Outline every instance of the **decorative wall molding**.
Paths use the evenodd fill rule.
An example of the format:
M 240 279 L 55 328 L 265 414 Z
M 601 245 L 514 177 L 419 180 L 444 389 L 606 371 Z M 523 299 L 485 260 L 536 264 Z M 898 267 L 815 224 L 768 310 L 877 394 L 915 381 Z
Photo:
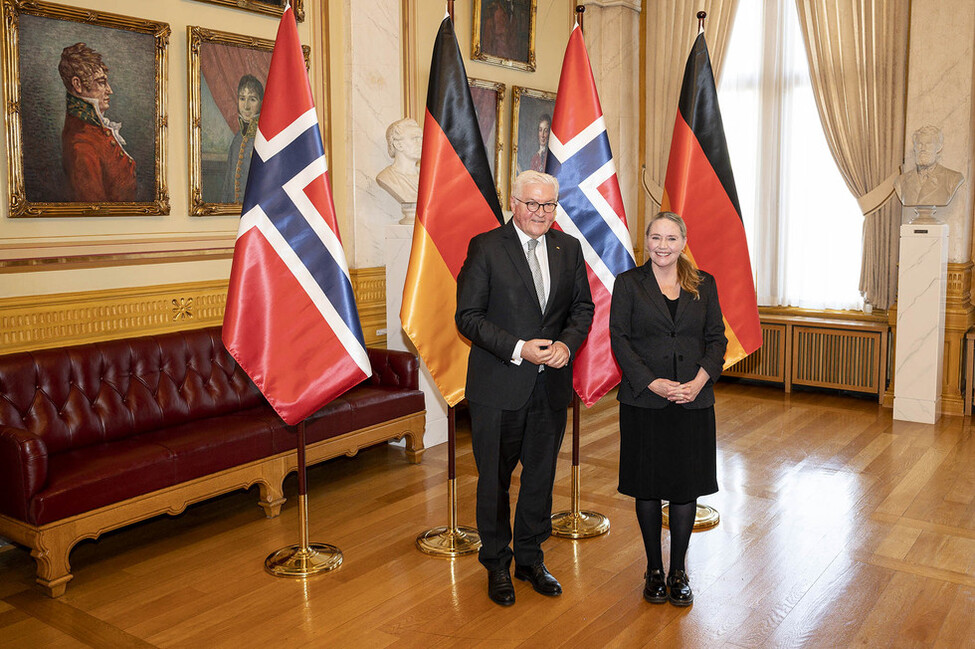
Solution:
M 0 299 L 0 353 L 49 348 L 135 336 L 198 328 L 221 324 L 227 293 L 227 280 L 116 289 Z
M 67 270 L 150 264 L 228 259 L 232 258 L 236 234 L 232 233 L 222 234 L 210 234 L 112 239 L 93 239 L 81 238 L 71 241 L 0 244 L 0 274 L 57 270 Z
M 350 269 L 350 276 L 356 298 L 364 339 L 367 346 L 386 347 L 386 285 L 385 266 Z
M 975 308 L 972 304 L 971 295 L 973 262 L 966 262 L 949 262 L 947 266 L 947 280 L 945 326 L 945 342 L 942 393 L 942 410 L 943 414 L 960 415 L 964 414 L 964 400 L 962 386 L 964 341 L 966 333 L 975 322 Z
M 0 299 L 0 354 L 57 347 L 212 326 L 222 324 L 227 294 L 227 279 L 198 282 L 31 296 Z M 385 269 L 380 267 L 349 270 L 358 305 L 365 341 L 368 346 L 385 346 Z

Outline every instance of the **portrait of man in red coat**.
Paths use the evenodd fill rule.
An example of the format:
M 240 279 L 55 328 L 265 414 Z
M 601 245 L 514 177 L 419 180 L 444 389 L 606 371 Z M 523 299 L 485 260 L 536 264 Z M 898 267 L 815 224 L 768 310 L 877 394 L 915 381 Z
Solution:
M 65 121 L 62 133 L 62 160 L 73 202 L 136 202 L 136 162 L 126 149 L 126 142 L 120 133 L 121 123 L 113 121 L 106 116 L 113 93 L 108 77 L 108 67 L 103 63 L 101 54 L 80 42 L 63 49 L 58 69 L 67 92 Z

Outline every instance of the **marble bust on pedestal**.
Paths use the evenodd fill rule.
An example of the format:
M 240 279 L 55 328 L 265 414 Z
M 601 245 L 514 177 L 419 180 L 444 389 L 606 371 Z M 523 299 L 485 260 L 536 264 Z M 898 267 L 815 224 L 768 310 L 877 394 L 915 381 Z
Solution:
M 914 152 L 916 164 L 915 168 L 899 176 L 894 182 L 894 188 L 902 204 L 906 207 L 915 207 L 920 219 L 933 220 L 934 208 L 948 205 L 959 187 L 964 181 L 964 177 L 961 173 L 940 165 L 940 153 L 943 147 L 944 139 L 941 130 L 933 126 L 924 126 L 913 133 Z
M 400 221 L 401 224 L 412 224 L 415 215 L 419 176 L 418 165 L 422 150 L 422 130 L 415 120 L 406 117 L 390 124 L 386 132 L 388 154 L 393 158 L 393 163 L 378 173 L 376 180 L 379 185 L 401 204 L 403 217 Z

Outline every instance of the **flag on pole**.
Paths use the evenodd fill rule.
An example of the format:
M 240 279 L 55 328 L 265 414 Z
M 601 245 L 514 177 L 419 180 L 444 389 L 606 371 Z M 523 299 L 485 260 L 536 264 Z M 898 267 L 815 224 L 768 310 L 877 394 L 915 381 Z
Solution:
M 470 344 L 457 330 L 455 323 L 457 276 L 463 264 L 471 238 L 503 223 L 499 201 L 482 141 L 463 63 L 451 19 L 445 15 L 434 44 L 423 131 L 416 218 L 401 310 L 402 326 L 426 364 L 439 390 L 449 405 L 453 406 L 463 400 Z
M 577 238 L 582 245 L 595 312 L 589 335 L 579 349 L 573 362 L 575 390 L 585 404 L 590 407 L 620 382 L 621 372 L 611 351 L 608 323 L 615 276 L 635 266 L 634 257 L 615 166 L 606 128 L 581 29 L 578 24 L 573 29 L 565 52 L 551 128 L 546 171 L 559 179 L 560 195 L 555 226 Z
M 746 237 L 717 99 L 716 89 L 703 31 L 697 37 L 686 64 L 666 175 L 662 208 L 676 213 L 685 220 L 688 232 L 688 252 L 697 266 L 715 275 L 728 343 L 724 364 L 726 368 L 758 349 L 763 343 Z
M 281 18 L 272 57 L 234 253 L 222 336 L 225 346 L 287 424 L 296 424 L 371 374 L 347 266 L 337 226 L 320 132 L 293 11 L 289 6 Z

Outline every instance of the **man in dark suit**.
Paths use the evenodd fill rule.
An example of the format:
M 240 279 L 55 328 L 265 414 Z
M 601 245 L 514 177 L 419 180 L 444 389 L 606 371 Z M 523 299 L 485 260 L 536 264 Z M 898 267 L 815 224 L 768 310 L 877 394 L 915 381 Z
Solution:
M 561 594 L 561 584 L 545 569 L 541 544 L 551 533 L 552 492 L 558 451 L 562 441 L 572 390 L 572 357 L 587 336 L 594 312 L 581 246 L 574 237 L 552 229 L 558 197 L 558 180 L 547 174 L 527 170 L 516 178 L 509 203 L 514 215 L 509 223 L 473 238 L 458 279 L 456 323 L 460 332 L 472 341 L 466 389 L 472 423 L 472 445 L 479 473 L 477 492 L 477 524 L 482 543 L 478 560 L 488 569 L 488 594 L 498 605 L 513 605 L 515 597 L 509 569 L 512 556 L 516 564 L 515 577 L 531 582 L 535 590 L 550 597 Z M 512 472 L 520 461 L 522 465 L 521 482 L 512 535 L 508 489 Z

